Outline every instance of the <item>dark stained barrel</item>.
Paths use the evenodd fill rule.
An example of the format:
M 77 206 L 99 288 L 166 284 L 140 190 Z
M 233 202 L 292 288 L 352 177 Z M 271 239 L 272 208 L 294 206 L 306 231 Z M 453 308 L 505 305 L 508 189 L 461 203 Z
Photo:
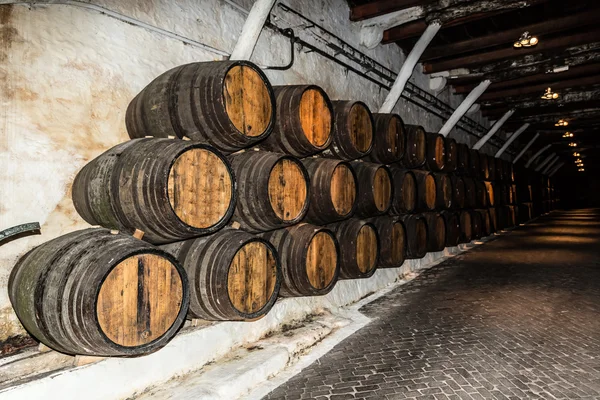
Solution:
M 481 214 L 474 210 L 468 210 L 471 216 L 472 230 L 472 238 L 474 239 L 478 239 L 482 237 L 483 235 L 483 222 Z
M 426 133 L 423 127 L 418 125 L 405 125 L 406 133 L 406 142 L 405 153 L 401 163 L 404 167 L 409 169 L 422 167 L 426 161 L 427 149 L 427 142 Z
M 261 236 L 271 242 L 278 252 L 281 262 L 282 280 L 279 295 L 283 297 L 314 296 L 323 295 L 331 291 L 337 282 L 340 270 L 341 257 L 339 243 L 330 229 L 309 224 L 302 223 L 297 225 L 261 234 Z
M 458 145 L 454 138 L 445 137 L 444 139 L 446 156 L 444 168 L 444 172 L 451 173 L 457 171 L 458 161 Z
M 488 157 L 485 153 L 478 152 L 480 160 L 480 177 L 485 180 L 489 180 L 490 178 L 490 174 L 488 161 Z
M 469 172 L 470 176 L 477 179 L 481 177 L 482 175 L 481 167 L 480 162 L 479 152 L 476 150 L 471 149 L 470 151 L 469 149 Z
M 113 147 L 90 162 L 77 174 L 72 187 L 72 197 L 76 209 L 83 219 L 91 224 L 132 233 L 137 229 L 145 232 L 144 239 L 152 243 L 166 243 L 212 233 L 226 224 L 235 209 L 236 185 L 230 165 L 221 154 L 209 146 L 199 143 L 177 140 L 148 138 L 132 140 Z
M 373 147 L 375 125 L 373 117 L 367 105 L 362 102 L 346 101 L 333 101 L 334 117 L 334 125 L 332 143 L 322 154 L 324 157 L 337 158 L 344 160 L 352 160 L 364 157 L 370 153 Z
M 469 243 L 473 238 L 473 226 L 472 222 L 471 213 L 467 210 L 461 210 L 459 215 L 460 229 L 460 243 Z
M 303 219 L 308 210 L 310 195 L 310 186 L 308 174 L 302 163 L 296 158 L 279 153 L 251 150 L 233 154 L 228 157 L 238 182 L 238 202 L 232 220 L 239 223 L 241 228 L 249 232 L 262 232 L 294 224 Z
M 423 214 L 427 223 L 428 233 L 427 252 L 435 252 L 444 250 L 446 242 L 446 228 L 445 221 L 441 214 L 437 212 L 428 212 Z
M 450 175 L 443 173 L 439 172 L 437 173 L 433 173 L 435 181 L 436 187 L 436 209 L 440 210 L 447 209 L 452 207 L 453 195 L 452 181 Z
M 351 164 L 356 173 L 358 184 L 358 197 L 356 211 L 356 215 L 363 217 L 370 217 L 380 215 L 386 213 L 390 208 L 392 203 L 393 195 L 392 177 L 389 168 L 384 165 L 364 162 L 360 161 L 354 161 Z
M 495 207 L 491 207 L 487 209 L 490 217 L 490 224 L 493 232 L 496 232 L 500 230 L 498 223 L 496 208 Z
M 426 219 L 421 214 L 414 214 L 410 215 L 405 215 L 401 217 L 403 223 L 406 231 L 406 259 L 419 259 L 424 257 L 427 253 L 428 237 L 428 229 Z
M 329 98 L 322 88 L 315 85 L 290 85 L 286 86 L 273 86 L 276 102 L 276 118 L 273 131 L 266 139 L 258 144 L 259 148 L 270 151 L 290 154 L 297 157 L 306 157 L 326 149 L 331 144 L 333 128 L 333 107 Z
M 110 230 L 94 228 L 73 232 L 49 241 L 28 252 L 18 261 L 9 278 L 9 295 L 14 309 L 21 322 L 30 334 L 49 347 L 65 354 L 99 356 L 136 356 L 152 352 L 168 343 L 184 322 L 189 303 L 189 293 L 186 273 L 174 257 L 156 247 L 125 234 L 111 234 Z
M 488 166 L 489 178 L 487 178 L 491 181 L 495 181 L 496 179 L 496 158 L 493 156 L 489 155 L 487 156 L 488 160 Z
M 180 66 L 167 71 L 155 79 L 132 100 L 126 112 L 126 124 L 129 135 L 132 139 L 150 136 L 165 138 L 171 136 L 180 138 L 187 137 L 192 140 L 209 144 L 226 153 L 251 146 L 269 135 L 275 122 L 275 99 L 272 88 L 263 72 L 255 65 L 247 61 L 216 61 L 212 62 L 198 62 Z
M 378 235 L 380 239 L 380 254 L 378 266 L 384 268 L 391 268 L 400 267 L 404 262 L 406 250 L 406 234 L 405 229 L 400 217 L 380 216 L 370 220 L 377 229 Z
M 483 237 L 488 236 L 495 232 L 494 231 L 490 216 L 488 209 L 476 209 L 475 212 L 479 213 L 481 218 L 481 227 L 482 235 Z
M 451 177 L 451 182 L 452 186 L 453 194 L 452 208 L 456 208 L 461 209 L 465 207 L 466 197 L 466 191 L 465 184 L 462 177 L 452 174 Z
M 475 190 L 476 196 L 476 201 L 475 203 L 478 208 L 486 207 L 488 206 L 487 199 L 487 192 L 486 187 L 484 182 L 479 179 L 474 179 L 475 186 L 476 192 Z
M 460 242 L 460 222 L 459 215 L 456 211 L 445 210 L 440 213 L 444 219 L 446 230 L 446 240 L 445 247 L 453 247 L 457 246 Z
M 457 173 L 463 175 L 470 175 L 470 150 L 467 144 L 459 143 L 458 146 L 458 152 Z
M 372 151 L 366 158 L 373 163 L 390 164 L 400 161 L 404 155 L 406 138 L 404 124 L 399 115 L 395 114 L 385 114 L 375 113 L 373 115 L 375 123 L 375 138 Z
M 393 215 L 397 215 L 407 213 L 413 213 L 416 207 L 417 191 L 417 185 L 415 176 L 413 172 L 396 166 L 390 166 L 389 168 L 392 176 L 393 188 L 393 195 L 392 204 L 390 208 L 389 213 Z
M 178 259 L 186 271 L 189 279 L 190 297 L 190 306 L 187 318 L 199 318 L 209 320 L 249 320 L 261 317 L 267 313 L 276 301 L 281 281 L 281 274 L 279 257 L 273 245 L 266 240 L 240 230 L 226 228 L 212 235 L 164 245 L 160 247 Z
M 435 178 L 431 172 L 427 171 L 414 170 L 413 172 L 415 176 L 417 184 L 417 198 L 416 209 L 419 211 L 427 211 L 434 210 L 436 205 L 437 191 Z
M 496 189 L 495 191 L 496 184 L 493 182 L 488 181 L 484 182 L 486 193 L 486 199 L 488 206 L 493 207 L 494 207 L 496 200 Z
M 530 203 L 523 203 L 519 204 L 518 211 L 518 223 L 522 224 L 527 222 L 531 220 L 532 219 L 534 215 L 533 210 L 533 204 L 529 202 Z
M 340 279 L 352 279 L 369 278 L 375 271 L 379 262 L 380 246 L 380 239 L 374 224 L 365 220 L 361 220 L 352 218 L 344 221 L 328 225 L 333 231 L 340 245 Z
M 515 210 L 514 206 L 508 206 L 500 206 L 496 208 L 497 217 L 498 223 L 498 229 L 504 229 L 511 228 L 515 226 L 517 221 L 516 220 Z
M 306 221 L 315 224 L 320 225 L 337 221 L 350 217 L 354 212 L 356 208 L 358 192 L 358 183 L 356 175 L 350 163 L 336 159 L 314 158 L 306 158 L 301 161 L 306 168 L 310 178 L 310 204 L 306 217 Z
M 445 147 L 444 136 L 436 133 L 426 133 L 426 161 L 424 167 L 431 171 L 440 171 L 444 170 L 446 159 L 446 152 Z
M 475 180 L 470 177 L 464 176 L 462 179 L 464 184 L 465 192 L 465 208 L 471 208 L 476 207 L 477 201 L 477 193 L 476 189 Z

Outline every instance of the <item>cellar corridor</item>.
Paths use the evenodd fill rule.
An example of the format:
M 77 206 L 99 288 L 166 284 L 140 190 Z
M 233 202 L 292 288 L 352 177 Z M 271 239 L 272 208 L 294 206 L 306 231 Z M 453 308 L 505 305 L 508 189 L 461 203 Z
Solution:
M 408 284 L 365 306 L 360 310 L 374 321 L 339 344 L 330 352 L 268 395 L 268 399 L 438 399 L 600 399 L 600 260 L 600 209 L 586 209 L 552 214 L 428 270 Z

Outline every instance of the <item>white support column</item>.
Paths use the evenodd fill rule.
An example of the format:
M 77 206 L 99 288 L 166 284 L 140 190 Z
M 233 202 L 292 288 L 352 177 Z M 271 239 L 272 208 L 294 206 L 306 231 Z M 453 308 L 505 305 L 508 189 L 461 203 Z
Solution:
M 446 122 L 439 132 L 442 136 L 447 136 L 454 127 L 462 117 L 485 91 L 489 86 L 492 82 L 489 80 L 484 80 L 476 87 L 475 87 L 463 101 Z
M 542 174 L 546 175 L 560 158 L 557 154 L 552 161 L 546 166 L 542 172 Z
M 390 91 L 386 99 L 380 109 L 378 113 L 389 113 L 392 111 L 400 97 L 404 89 L 406 84 L 411 76 L 416 65 L 424 51 L 439 30 L 442 25 L 438 22 L 434 22 L 427 27 L 427 28 L 415 45 L 404 62 Z
M 263 27 L 276 0 L 257 0 L 254 4 L 243 26 L 242 31 L 234 48 L 230 57 L 230 60 L 249 60 L 255 47 Z
M 551 153 L 541 162 L 535 167 L 535 171 L 538 172 L 542 170 L 551 160 L 553 160 L 556 155 L 556 153 Z
M 542 148 L 536 153 L 532 156 L 530 160 L 526 163 L 525 167 L 528 168 L 529 168 L 534 161 L 544 152 L 551 147 L 551 144 L 549 144 Z
M 512 161 L 514 165 L 525 153 L 538 138 L 539 138 L 540 134 L 538 132 L 523 149 L 514 159 L 513 161 Z
M 495 123 L 487 134 L 478 141 L 471 149 L 478 150 L 496 133 L 510 117 L 514 114 L 515 110 L 511 109 L 504 114 L 502 118 Z
M 521 126 L 518 130 L 511 135 L 502 147 L 496 154 L 494 157 L 499 158 L 519 135 L 525 131 L 530 125 L 529 123 L 525 123 L 525 124 Z
M 563 166 L 565 165 L 565 162 L 562 162 L 556 166 L 548 176 L 551 177 Z

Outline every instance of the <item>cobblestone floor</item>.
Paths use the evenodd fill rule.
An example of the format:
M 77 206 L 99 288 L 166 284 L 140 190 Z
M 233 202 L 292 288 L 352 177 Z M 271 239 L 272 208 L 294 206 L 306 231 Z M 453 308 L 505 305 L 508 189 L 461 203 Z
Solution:
M 362 312 L 375 320 L 340 343 L 331 351 L 286 383 L 269 394 L 266 399 L 457 399 L 600 399 L 600 210 L 583 210 L 554 214 L 430 269 L 408 284 L 362 308 Z

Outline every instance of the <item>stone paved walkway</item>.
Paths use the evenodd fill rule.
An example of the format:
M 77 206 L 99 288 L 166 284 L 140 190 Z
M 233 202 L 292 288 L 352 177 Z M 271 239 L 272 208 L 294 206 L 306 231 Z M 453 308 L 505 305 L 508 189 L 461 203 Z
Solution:
M 375 320 L 340 343 L 330 352 L 268 395 L 266 399 L 440 399 L 600 399 L 600 210 L 583 210 L 553 214 L 428 270 L 410 283 L 362 308 L 362 312 Z

